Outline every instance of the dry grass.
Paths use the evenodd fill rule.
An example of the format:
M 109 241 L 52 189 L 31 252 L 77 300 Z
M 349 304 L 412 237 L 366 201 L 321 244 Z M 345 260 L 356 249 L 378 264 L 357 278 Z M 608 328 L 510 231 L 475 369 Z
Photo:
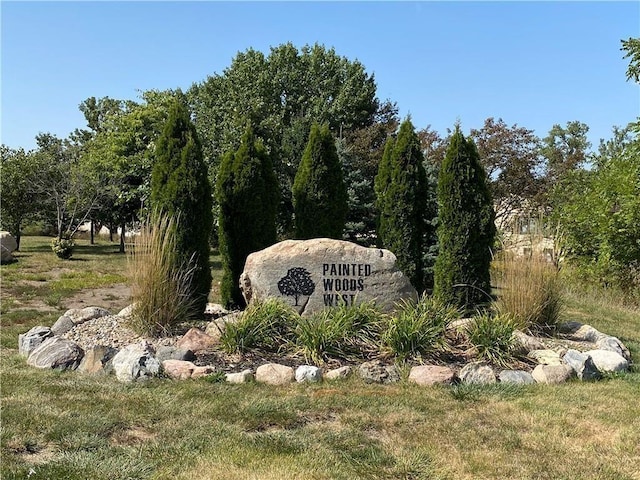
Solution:
M 157 220 L 144 223 L 129 256 L 128 268 L 132 285 L 132 300 L 135 305 L 128 325 L 139 334 L 153 336 L 171 333 L 176 324 L 190 320 L 193 310 L 193 300 L 190 294 L 190 287 L 195 265 L 191 261 L 186 265 L 179 263 L 175 254 L 177 219 L 161 215 L 152 215 Z
M 561 292 L 558 270 L 553 264 L 540 255 L 516 256 L 507 252 L 503 252 L 500 258 L 494 263 L 494 280 L 498 288 L 498 298 L 494 306 L 499 313 L 511 316 L 518 328 L 538 333 L 551 330 L 559 323 L 562 305 Z

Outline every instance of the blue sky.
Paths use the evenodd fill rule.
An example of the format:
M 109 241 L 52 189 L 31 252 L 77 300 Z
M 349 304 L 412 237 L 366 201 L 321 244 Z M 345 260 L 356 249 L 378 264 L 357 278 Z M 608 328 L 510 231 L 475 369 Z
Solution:
M 459 118 L 464 132 L 481 126 L 487 117 L 501 117 L 507 124 L 528 127 L 542 138 L 553 125 L 578 120 L 590 125 L 590 139 L 596 147 L 600 138 L 609 138 L 614 125 L 623 126 L 640 115 L 640 86 L 626 81 L 625 73 L 628 63 L 620 49 L 620 39 L 640 36 L 640 2 L 186 2 L 1 2 L 2 143 L 14 147 L 34 148 L 37 132 L 50 132 L 63 137 L 86 124 L 77 107 L 88 96 L 137 99 L 139 90 L 185 88 L 227 68 L 235 54 L 250 47 L 268 53 L 270 47 L 290 41 L 298 47 L 316 42 L 335 49 L 338 54 L 363 63 L 369 73 L 375 74 L 379 98 L 396 101 L 403 117 L 409 113 L 417 129 L 429 126 L 444 134 Z

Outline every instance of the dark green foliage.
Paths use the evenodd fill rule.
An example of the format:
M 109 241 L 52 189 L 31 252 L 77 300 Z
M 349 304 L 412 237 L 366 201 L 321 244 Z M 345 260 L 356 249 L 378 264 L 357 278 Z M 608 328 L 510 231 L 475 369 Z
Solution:
M 251 253 L 267 247 L 276 242 L 276 220 L 279 198 L 279 188 L 270 158 L 261 141 L 256 141 L 252 128 L 247 128 L 239 148 L 235 153 L 231 152 L 225 155 L 222 161 L 217 184 L 217 198 L 220 207 L 219 228 L 219 245 L 223 266 L 223 277 L 221 283 L 221 300 L 228 306 L 244 306 L 244 301 L 238 284 L 247 256 Z
M 494 212 L 485 172 L 480 163 L 477 150 L 472 140 L 466 140 L 457 126 L 440 170 L 437 190 L 438 206 L 438 228 L 439 252 L 436 262 L 434 276 L 435 285 L 434 294 L 439 300 L 468 310 L 490 300 L 490 265 L 495 234 Z
M 293 186 L 293 198 L 295 218 L 296 237 L 302 239 L 322 237 L 341 239 L 344 228 L 347 209 L 347 193 L 334 139 L 327 124 L 322 127 L 315 123 L 311 128 L 309 140 L 295 178 Z
M 179 215 L 179 223 L 177 229 L 176 253 L 180 263 L 186 265 L 192 260 L 195 265 L 191 291 L 194 299 L 194 312 L 199 316 L 204 311 L 212 281 L 209 263 L 209 234 L 212 227 L 212 203 L 211 188 L 208 180 L 207 169 L 203 161 L 201 146 L 187 108 L 180 99 L 175 99 L 169 110 L 169 115 L 156 146 L 156 156 L 151 179 L 151 206 L 156 211 L 171 215 Z
M 411 121 L 407 119 L 402 124 L 396 140 L 389 139 L 381 161 L 375 183 L 379 216 L 378 227 L 378 236 L 380 245 L 392 251 L 398 257 L 398 265 L 418 291 L 426 289 L 425 278 L 424 257 L 433 239 L 432 231 L 435 214 L 435 203 L 430 198 L 426 174 L 423 165 L 423 157 L 418 139 Z

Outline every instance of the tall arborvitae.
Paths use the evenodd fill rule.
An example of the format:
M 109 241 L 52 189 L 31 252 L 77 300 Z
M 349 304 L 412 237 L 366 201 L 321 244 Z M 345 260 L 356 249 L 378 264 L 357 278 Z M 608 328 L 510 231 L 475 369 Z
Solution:
M 176 99 L 170 107 L 167 121 L 157 142 L 151 182 L 151 205 L 154 211 L 177 216 L 179 222 L 176 228 L 177 232 L 176 251 L 179 261 L 186 265 L 191 261 L 195 263 L 191 292 L 194 302 L 194 314 L 199 316 L 203 314 L 211 287 L 211 273 L 209 263 L 209 237 L 212 226 L 212 198 L 207 169 L 203 161 L 201 146 L 184 99 Z
M 375 182 L 379 217 L 378 228 L 378 235 L 381 246 L 390 250 L 397 256 L 399 266 L 419 292 L 428 287 L 425 283 L 424 256 L 429 247 L 427 243 L 431 237 L 432 220 L 435 216 L 434 203 L 430 201 L 427 180 L 423 164 L 424 160 L 419 141 L 411 121 L 407 119 L 402 123 L 397 138 L 388 140 Z
M 457 125 L 440 170 L 437 191 L 439 214 L 438 230 L 439 250 L 435 268 L 435 286 L 434 295 L 444 302 L 469 310 L 490 300 L 491 289 L 490 280 L 490 266 L 495 235 L 495 215 L 487 183 L 486 173 L 481 164 L 475 144 L 471 139 L 466 140 Z
M 219 172 L 216 191 L 220 209 L 219 226 L 219 246 L 222 259 L 223 275 L 220 288 L 223 303 L 230 307 L 243 307 L 245 302 L 239 287 L 239 281 L 247 256 L 251 253 L 267 247 L 276 242 L 276 221 L 279 198 L 279 189 L 272 162 L 261 141 L 255 139 L 252 129 L 249 126 L 243 135 L 239 149 L 235 152 L 229 152 L 223 158 Z
M 321 127 L 315 123 L 311 128 L 308 142 L 295 178 L 292 190 L 295 216 L 296 238 L 303 239 L 322 237 L 341 239 L 344 228 L 347 209 L 347 193 L 334 139 L 327 124 Z

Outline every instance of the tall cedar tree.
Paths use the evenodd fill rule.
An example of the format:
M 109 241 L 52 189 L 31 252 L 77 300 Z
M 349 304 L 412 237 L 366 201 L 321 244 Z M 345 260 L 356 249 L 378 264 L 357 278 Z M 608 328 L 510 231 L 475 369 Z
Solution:
M 334 139 L 327 125 L 314 124 L 311 128 L 308 142 L 299 167 L 296 174 L 292 190 L 295 216 L 296 238 L 303 239 L 322 237 L 341 239 L 344 229 L 347 210 L 347 192 L 339 159 Z
M 151 185 L 151 205 L 154 211 L 172 215 L 179 215 L 176 252 L 179 261 L 186 265 L 190 260 L 195 262 L 191 290 L 194 301 L 194 314 L 199 316 L 203 314 L 211 287 L 212 278 L 209 263 L 209 237 L 213 222 L 212 211 L 212 196 L 207 169 L 203 161 L 201 146 L 187 108 L 181 99 L 176 99 L 169 108 L 168 118 L 158 139 L 155 152 L 156 157 L 152 172 Z
M 239 149 L 235 152 L 228 152 L 222 159 L 216 188 L 217 198 L 220 206 L 219 229 L 219 244 L 223 267 L 223 277 L 221 283 L 221 294 L 223 303 L 230 307 L 241 307 L 246 304 L 239 288 L 239 281 L 247 256 L 251 253 L 267 247 L 275 243 L 277 239 L 276 224 L 278 204 L 280 196 L 278 183 L 271 160 L 262 142 L 255 139 L 253 131 L 249 126 L 243 135 Z
M 445 302 L 469 310 L 490 300 L 491 287 L 490 282 L 490 265 L 495 234 L 495 215 L 484 169 L 481 164 L 476 146 L 471 139 L 466 140 L 457 125 L 440 170 L 437 191 L 439 211 L 439 222 L 437 230 L 439 242 L 439 251 L 435 267 L 435 283 L 434 296 Z
M 429 191 L 427 179 L 423 164 L 424 160 L 419 141 L 411 122 L 408 118 L 401 124 L 397 139 L 388 139 L 375 181 L 375 187 L 379 217 L 378 224 L 378 236 L 381 246 L 390 250 L 397 256 L 399 267 L 419 292 L 428 287 L 425 282 L 424 256 L 429 247 L 428 242 L 431 238 L 432 220 L 435 215 L 435 206 L 429 198 Z

